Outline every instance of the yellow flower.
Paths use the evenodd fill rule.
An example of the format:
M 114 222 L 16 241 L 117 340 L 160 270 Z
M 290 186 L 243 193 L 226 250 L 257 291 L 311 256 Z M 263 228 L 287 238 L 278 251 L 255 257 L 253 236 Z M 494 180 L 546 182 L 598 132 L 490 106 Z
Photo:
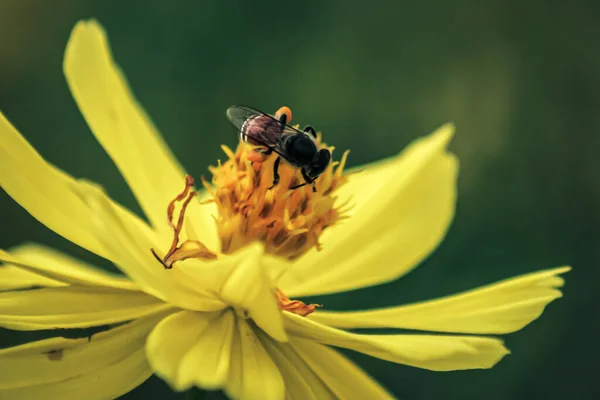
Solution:
M 454 130 L 450 124 L 412 144 L 398 156 L 367 167 L 357 174 L 342 175 L 343 164 L 333 165 L 318 179 L 316 194 L 308 188 L 286 190 L 300 179 L 297 171 L 282 165 L 281 183 L 270 191 L 272 158 L 252 165 L 248 160 L 249 149 L 243 144 L 222 164 L 213 168 L 213 183 L 195 197 L 189 178 L 183 191 L 185 174 L 131 94 L 118 67 L 113 62 L 103 30 L 95 21 L 78 22 L 67 45 L 64 69 L 70 89 L 91 130 L 122 173 L 145 212 L 150 225 L 110 199 L 97 185 L 70 176 L 45 161 L 2 115 L 0 119 L 0 186 L 35 218 L 66 239 L 114 263 L 127 277 L 115 276 L 41 245 L 24 245 L 0 254 L 0 290 L 0 326 L 18 330 L 77 328 L 110 325 L 112 329 L 81 339 L 54 338 L 0 350 L 0 399 L 113 399 L 133 389 L 155 372 L 177 390 L 222 388 L 235 399 L 381 399 L 393 396 L 331 346 L 350 349 L 396 363 L 440 371 L 491 367 L 508 353 L 501 340 L 472 334 L 503 334 L 517 331 L 538 317 L 549 302 L 561 296 L 562 279 L 558 275 L 569 270 L 567 266 L 533 273 L 450 297 L 415 304 L 368 311 L 329 312 L 290 298 L 345 291 L 398 279 L 431 253 L 445 233 L 454 213 L 457 159 L 445 150 Z M 408 328 L 447 334 L 357 334 L 339 328 Z

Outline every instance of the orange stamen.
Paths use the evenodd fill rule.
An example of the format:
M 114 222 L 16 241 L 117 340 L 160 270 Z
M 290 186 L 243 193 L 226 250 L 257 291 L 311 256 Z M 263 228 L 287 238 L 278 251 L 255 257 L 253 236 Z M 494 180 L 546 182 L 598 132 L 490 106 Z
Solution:
M 185 180 L 185 187 L 183 191 L 175 197 L 175 199 L 170 202 L 167 209 L 167 214 L 169 226 L 173 228 L 173 240 L 170 248 L 164 257 L 161 259 L 153 248 L 151 251 L 155 258 L 167 269 L 171 269 L 174 262 L 178 260 L 171 260 L 173 254 L 179 250 L 179 237 L 183 226 L 186 208 L 196 194 L 197 192 L 193 190 L 194 180 L 190 175 L 186 175 Z M 175 204 L 182 201 L 183 201 L 177 220 L 177 225 L 173 224 Z
M 173 228 L 175 228 L 172 221 L 173 217 L 174 210 L 176 203 L 185 199 L 188 195 L 190 191 L 194 184 L 194 179 L 190 175 L 186 175 L 185 180 L 185 187 L 183 191 L 175 197 L 175 199 L 170 202 L 168 206 L 167 212 L 168 220 L 169 225 Z M 195 192 L 192 193 L 195 195 Z
M 279 309 L 286 311 L 305 317 L 312 313 L 318 308 L 322 307 L 322 305 L 316 304 L 310 304 L 308 305 L 298 300 L 290 300 L 281 290 L 277 288 L 276 293 Z
M 273 180 L 273 165 L 278 155 L 272 154 L 259 162 L 255 161 L 261 156 L 255 148 L 241 142 L 235 152 L 228 147 L 222 146 L 228 160 L 210 168 L 213 175 L 212 185 L 204 179 L 203 182 L 218 210 L 216 221 L 221 243 L 221 251 L 226 254 L 231 253 L 256 240 L 264 243 L 266 252 L 292 260 L 297 258 L 312 248 L 321 249 L 319 238 L 326 228 L 333 225 L 342 218 L 339 207 L 335 203 L 335 190 L 345 182 L 346 177 L 341 173 L 348 153 L 343 154 L 341 163 L 332 162 L 316 181 L 317 192 L 315 193 L 308 187 L 292 189 L 303 181 L 300 170 L 281 162 L 279 169 L 279 184 L 272 188 Z M 317 143 L 322 148 L 325 144 Z

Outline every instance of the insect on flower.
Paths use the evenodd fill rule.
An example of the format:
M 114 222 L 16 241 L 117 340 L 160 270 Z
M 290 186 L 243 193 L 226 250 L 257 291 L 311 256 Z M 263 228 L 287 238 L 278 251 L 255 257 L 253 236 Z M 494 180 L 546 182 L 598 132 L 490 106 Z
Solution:
M 278 171 L 281 159 L 285 160 L 289 164 L 300 169 L 305 182 L 301 184 L 291 187 L 292 190 L 308 184 L 312 185 L 313 192 L 317 192 L 313 182 L 325 171 L 331 160 L 331 152 L 327 149 L 318 149 L 316 141 L 316 132 L 311 126 L 307 126 L 301 131 L 287 124 L 292 118 L 291 110 L 287 107 L 280 108 L 274 117 L 258 110 L 244 106 L 232 106 L 227 111 L 227 116 L 232 123 L 239 131 L 240 139 L 249 144 L 264 147 L 255 149 L 257 160 L 275 152 L 278 156 L 273 167 L 273 183 L 270 189 L 279 183 L 279 176 Z
M 298 166 L 277 153 L 252 166 L 249 160 L 265 156 L 242 140 L 235 151 L 223 146 L 228 159 L 209 169 L 213 176 L 198 192 L 129 88 L 111 53 L 105 31 L 95 19 L 76 23 L 63 58 L 65 76 L 76 103 L 97 138 L 132 189 L 148 221 L 119 204 L 95 183 L 75 178 L 46 161 L 0 111 L 0 188 L 49 229 L 81 248 L 113 263 L 124 275 L 116 275 L 42 245 L 26 244 L 0 253 L 0 328 L 27 331 L 56 331 L 53 338 L 0 349 L 0 399 L 94 400 L 119 398 L 156 374 L 178 392 L 194 387 L 222 391 L 233 400 L 334 399 L 394 399 L 394 395 L 336 349 L 354 351 L 394 363 L 435 371 L 489 369 L 510 353 L 501 339 L 493 337 L 518 331 L 539 317 L 549 303 L 561 297 L 562 275 L 571 269 L 567 266 L 543 270 L 442 298 L 367 310 L 327 311 L 297 298 L 344 293 L 350 299 L 354 290 L 390 282 L 407 274 L 434 251 L 447 232 L 455 211 L 458 158 L 447 149 L 455 129 L 450 123 L 411 144 L 401 154 L 367 166 L 362 174 L 344 172 L 348 152 L 318 173 L 330 153 Z M 285 131 L 292 113 L 284 108 L 273 117 L 239 106 L 229 110 L 244 135 L 253 141 L 252 127 Z M 305 138 L 293 130 L 290 137 L 281 131 L 267 146 L 288 156 L 293 142 Z M 272 165 L 277 155 L 287 161 L 279 167 L 280 183 L 270 191 Z M 289 190 L 302 180 L 301 168 L 319 190 Z M 103 330 L 89 337 L 76 337 L 79 329 L 94 327 Z M 372 329 L 411 330 L 383 334 Z M 316 149 L 326 147 L 316 138 Z M 165 266 L 158 268 L 152 256 Z

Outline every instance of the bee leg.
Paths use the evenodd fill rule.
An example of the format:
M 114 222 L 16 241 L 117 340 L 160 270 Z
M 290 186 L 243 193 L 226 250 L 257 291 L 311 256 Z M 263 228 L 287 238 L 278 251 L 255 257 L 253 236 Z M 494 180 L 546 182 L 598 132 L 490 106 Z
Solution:
M 290 190 L 294 190 L 304 186 L 308 184 L 305 182 L 306 183 L 299 184 L 290 188 Z
M 317 136 L 315 129 L 312 126 L 308 125 L 304 128 L 303 132 L 308 133 L 314 138 L 318 137 Z
M 282 127 L 286 127 L 285 126 L 287 122 L 287 114 L 283 113 L 278 117 L 280 124 L 281 122 Z
M 302 175 L 305 180 L 305 183 L 304 183 L 291 187 L 292 190 L 302 187 L 308 184 L 312 186 L 313 193 L 317 191 L 314 183 L 316 178 L 314 179 L 309 176 L 303 168 L 301 171 Z
M 264 148 L 266 149 L 260 148 L 254 150 L 261 154 L 269 156 L 267 155 L 269 155 L 273 152 L 273 148 L 269 147 Z
M 279 182 L 280 177 L 278 173 L 278 170 L 281 159 L 281 157 L 277 157 L 277 158 L 274 163 L 273 168 L 274 166 L 273 173 L 273 183 L 271 187 L 269 187 L 269 190 L 276 186 Z

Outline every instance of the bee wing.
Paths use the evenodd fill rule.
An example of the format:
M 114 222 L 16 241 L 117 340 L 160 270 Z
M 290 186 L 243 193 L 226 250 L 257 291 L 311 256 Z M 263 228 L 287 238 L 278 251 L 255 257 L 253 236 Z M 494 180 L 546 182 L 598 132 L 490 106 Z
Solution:
M 295 128 L 288 125 L 282 125 L 280 121 L 274 117 L 261 111 L 247 106 L 235 105 L 227 109 L 227 117 L 238 130 L 241 140 L 252 145 L 256 145 L 265 146 L 275 151 L 286 159 L 284 152 L 280 147 L 282 141 L 282 137 L 290 135 L 305 134 Z
M 286 124 L 283 130 L 282 135 L 294 135 L 298 133 L 305 134 L 305 132 L 301 131 L 300 130 Z
M 227 109 L 226 114 L 231 123 L 239 130 L 242 126 L 249 118 L 267 114 L 259 110 L 250 107 L 238 105 L 234 105 Z
M 281 124 L 279 120 L 278 120 L 273 116 L 251 107 L 239 105 L 235 105 L 228 108 L 226 113 L 228 118 L 233 125 L 238 129 L 240 129 L 248 119 L 253 117 L 262 116 L 266 117 L 272 121 Z M 285 124 L 283 128 L 279 134 L 286 135 L 291 135 L 303 132 L 293 127 Z

